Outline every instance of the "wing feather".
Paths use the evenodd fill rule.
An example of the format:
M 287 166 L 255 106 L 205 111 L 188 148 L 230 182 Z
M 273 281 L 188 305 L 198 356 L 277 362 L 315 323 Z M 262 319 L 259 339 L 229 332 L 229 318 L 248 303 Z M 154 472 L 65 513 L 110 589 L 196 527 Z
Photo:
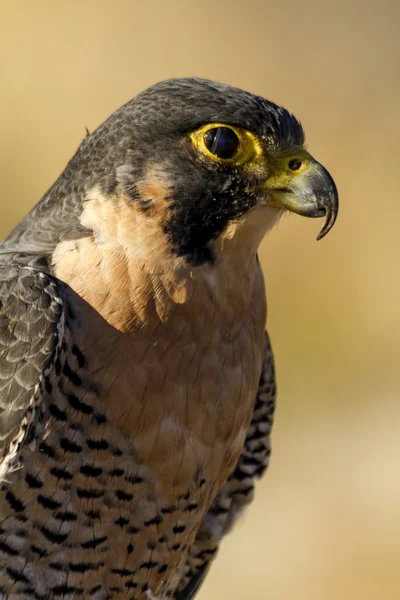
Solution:
M 13 263 L 7 265 L 3 256 L 0 265 L 0 480 L 4 478 L 17 459 L 18 451 L 26 437 L 40 405 L 40 394 L 45 375 L 54 360 L 62 335 L 63 317 L 62 307 L 55 278 L 32 267 Z

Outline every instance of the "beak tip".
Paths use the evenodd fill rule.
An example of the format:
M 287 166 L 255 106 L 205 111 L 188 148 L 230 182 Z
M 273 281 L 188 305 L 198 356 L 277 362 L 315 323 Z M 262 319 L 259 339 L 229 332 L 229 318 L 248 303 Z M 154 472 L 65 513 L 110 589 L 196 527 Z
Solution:
M 337 210 L 335 210 L 331 212 L 330 211 L 326 213 L 326 220 L 323 227 L 317 236 L 316 238 L 317 242 L 327 235 L 334 225 L 336 221 L 337 215 Z

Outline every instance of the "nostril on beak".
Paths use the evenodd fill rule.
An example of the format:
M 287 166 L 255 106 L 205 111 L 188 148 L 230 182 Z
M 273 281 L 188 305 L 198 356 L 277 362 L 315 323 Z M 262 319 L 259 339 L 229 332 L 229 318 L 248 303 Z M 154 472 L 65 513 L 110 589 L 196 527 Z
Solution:
M 296 171 L 300 169 L 302 165 L 302 160 L 298 158 L 293 158 L 289 161 L 288 165 L 289 167 L 292 171 Z

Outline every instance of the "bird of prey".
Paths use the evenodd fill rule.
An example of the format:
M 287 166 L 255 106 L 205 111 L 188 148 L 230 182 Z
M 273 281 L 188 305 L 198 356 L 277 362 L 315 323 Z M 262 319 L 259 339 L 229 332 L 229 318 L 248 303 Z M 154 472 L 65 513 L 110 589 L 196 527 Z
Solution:
M 54 185 L 0 246 L 0 587 L 2 599 L 80 599 L 189 600 L 195 596 L 222 539 L 253 495 L 254 479 L 261 475 L 268 464 L 275 393 L 273 358 L 265 331 L 266 307 L 263 278 L 256 252 L 262 239 L 287 209 L 308 217 L 327 217 L 320 238 L 333 226 L 339 208 L 336 187 L 329 173 L 304 148 L 303 129 L 292 113 L 260 97 L 213 81 L 194 78 L 164 81 L 139 94 L 86 137 Z

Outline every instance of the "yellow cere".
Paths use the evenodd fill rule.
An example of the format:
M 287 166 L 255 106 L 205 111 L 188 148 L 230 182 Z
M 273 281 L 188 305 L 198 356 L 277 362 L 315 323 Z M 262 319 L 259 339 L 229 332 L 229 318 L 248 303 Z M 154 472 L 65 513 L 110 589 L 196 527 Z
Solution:
M 200 127 L 200 128 L 190 134 L 191 139 L 193 144 L 196 149 L 210 159 L 221 164 L 241 165 L 249 162 L 262 156 L 263 152 L 262 145 L 256 136 L 252 133 L 242 128 L 222 123 L 210 123 Z M 215 128 L 227 128 L 233 131 L 237 136 L 239 141 L 239 145 L 235 155 L 231 158 L 221 158 L 209 151 L 205 144 L 204 137 L 206 133 Z
M 315 162 L 312 156 L 303 148 L 293 148 L 292 151 L 279 156 L 269 156 L 269 166 L 270 174 L 263 187 L 267 187 L 270 189 L 280 189 L 286 187 L 290 181 L 297 180 L 300 184 L 300 180 L 299 176 L 308 171 L 311 165 Z

